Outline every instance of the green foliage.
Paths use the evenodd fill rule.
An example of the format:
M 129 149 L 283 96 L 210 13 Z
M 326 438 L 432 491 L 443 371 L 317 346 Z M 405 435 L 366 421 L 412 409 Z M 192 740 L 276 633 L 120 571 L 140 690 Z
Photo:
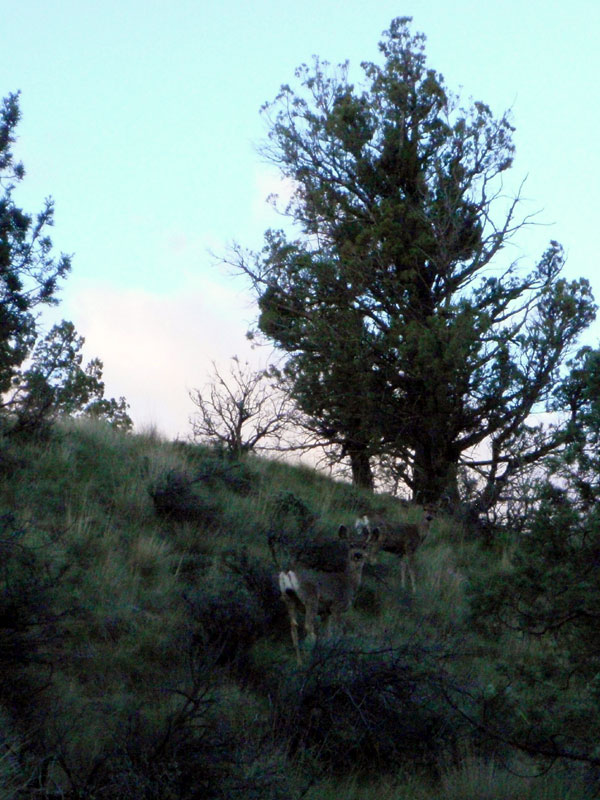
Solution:
M 272 503 L 272 523 L 273 527 L 280 527 L 291 533 L 305 534 L 313 528 L 317 518 L 315 512 L 311 510 L 303 499 L 290 492 L 281 491 L 274 496 Z
M 288 712 L 279 719 L 281 734 L 290 739 L 295 750 L 308 751 L 324 768 L 343 774 L 356 770 L 364 772 L 385 772 L 389 765 L 410 767 L 418 772 L 435 769 L 442 753 L 450 754 L 469 733 L 463 720 L 446 701 L 445 694 L 456 690 L 436 651 L 412 642 L 397 648 L 348 647 L 338 644 L 318 646 L 308 671 L 295 681 L 288 680 L 282 688 L 282 706 Z
M 248 590 L 240 580 L 234 581 L 227 582 L 221 581 L 213 590 L 209 585 L 192 594 L 186 596 L 192 618 L 195 624 L 197 640 L 203 653 L 214 652 L 216 662 L 220 664 L 239 662 L 247 653 L 260 636 L 266 634 L 267 618 L 264 609 L 256 596 Z M 278 598 L 274 593 L 273 600 Z
M 287 622 L 287 615 L 285 608 L 281 602 L 279 589 L 276 585 L 272 565 L 257 557 L 250 557 L 246 548 L 225 551 L 224 560 L 227 570 L 238 578 L 238 584 L 244 587 L 254 603 L 257 603 L 264 622 L 264 628 L 263 633 L 270 632 L 283 621 Z
M 0 198 L 0 395 L 4 395 L 10 388 L 13 380 L 36 339 L 36 322 L 34 310 L 37 306 L 56 303 L 55 297 L 59 280 L 70 271 L 70 258 L 64 255 L 55 260 L 52 255 L 52 243 L 46 231 L 53 223 L 53 203 L 51 199 L 46 200 L 44 207 L 35 220 L 16 206 L 12 197 L 15 186 L 25 175 L 23 165 L 15 161 L 12 149 L 15 139 L 15 130 L 20 118 L 18 94 L 10 94 L 4 99 L 0 113 L 0 186 L 3 192 Z
M 566 447 L 550 464 L 550 473 L 559 476 L 560 480 L 576 490 L 580 505 L 585 509 L 593 504 L 600 495 L 600 350 L 586 347 L 581 349 L 570 364 L 571 368 L 569 379 L 557 392 L 557 406 L 566 408 L 569 414 L 568 429 L 569 434 Z
M 196 448 L 183 448 L 183 452 L 188 452 L 193 470 L 184 471 L 171 468 L 148 488 L 158 516 L 177 522 L 194 522 L 207 526 L 216 520 L 219 514 L 219 495 L 225 491 L 245 496 L 251 491 L 251 472 L 245 464 L 232 461 L 217 451 L 204 450 L 200 451 Z
M 236 461 L 224 456 L 219 450 L 212 450 L 201 450 L 195 455 L 191 450 L 191 458 L 195 468 L 195 480 L 205 485 L 214 491 L 220 487 L 233 493 L 241 495 L 247 495 L 252 491 L 254 475 L 247 462 L 241 461 Z
M 37 342 L 31 355 L 31 365 L 12 381 L 15 388 L 9 404 L 12 413 L 16 418 L 13 430 L 18 432 L 31 431 L 38 433 L 62 415 L 86 414 L 93 417 L 105 419 L 117 428 L 127 431 L 134 426 L 127 412 L 128 405 L 123 397 L 118 400 L 104 398 L 104 384 L 102 380 L 103 363 L 98 359 L 94 359 L 83 369 L 81 349 L 85 340 L 76 334 L 73 324 L 64 320 L 60 325 L 55 325 L 45 337 Z
M 0 481 L 1 536 L 0 679 L 3 733 L 0 755 L 0 784 L 42 796 L 224 798 L 329 797 L 334 773 L 338 796 L 434 798 L 448 796 L 492 797 L 493 777 L 514 796 L 554 800 L 547 783 L 508 779 L 506 767 L 535 773 L 537 755 L 515 755 L 510 741 L 525 717 L 540 736 L 527 741 L 542 745 L 546 718 L 526 696 L 541 698 L 565 733 L 589 725 L 597 708 L 592 688 L 580 694 L 583 681 L 534 694 L 530 677 L 545 669 L 540 648 L 524 647 L 521 635 L 476 632 L 465 603 L 465 587 L 479 575 L 490 584 L 505 561 L 468 538 L 459 546 L 452 519 L 438 518 L 418 558 L 418 594 L 402 591 L 398 559 L 383 552 L 378 565 L 364 568 L 363 591 L 335 640 L 321 637 L 301 670 L 295 666 L 285 605 L 281 601 L 267 540 L 268 530 L 316 537 L 320 544 L 335 544 L 338 523 L 352 524 L 360 501 L 400 519 L 412 516 L 389 498 L 366 495 L 308 470 L 249 457 L 238 470 L 210 450 L 120 432 L 102 422 L 87 418 L 58 423 L 45 440 L 7 441 Z M 157 515 L 147 487 L 165 483 L 167 475 L 184 476 L 194 497 L 212 500 L 211 517 L 176 522 Z M 527 670 L 509 685 L 502 664 L 519 656 Z M 567 780 L 555 778 L 574 798 L 582 777 L 575 764 Z M 563 640 L 575 652 L 575 636 Z
M 162 479 L 149 489 L 157 515 L 178 522 L 186 521 L 207 524 L 214 520 L 215 510 L 210 502 L 193 492 L 192 488 L 194 481 L 187 474 L 175 471 L 169 471 Z
M 442 76 L 426 66 L 424 36 L 411 33 L 408 18 L 393 20 L 380 45 L 384 64 L 363 63 L 364 82 L 359 88 L 350 83 L 347 63 L 336 70 L 318 59 L 296 70 L 296 88 L 284 84 L 275 100 L 264 107 L 270 131 L 263 152 L 297 188 L 284 212 L 298 226 L 299 237 L 291 241 L 283 231 L 267 231 L 263 251 L 249 256 L 237 248 L 232 260 L 254 285 L 259 305 L 258 329 L 288 355 L 284 372 L 292 395 L 307 416 L 309 428 L 343 458 L 349 458 L 355 484 L 373 488 L 373 464 L 384 455 L 418 502 L 436 501 L 445 494 L 457 501 L 457 474 L 463 453 L 488 439 L 491 457 L 478 465 L 481 509 L 497 502 L 507 481 L 565 441 L 561 427 L 527 428 L 525 422 L 530 413 L 556 402 L 561 367 L 574 340 L 594 317 L 595 308 L 588 280 L 568 282 L 560 276 L 564 258 L 561 246 L 553 241 L 529 274 L 499 259 L 500 252 L 527 220 L 518 218 L 519 196 L 506 203 L 501 183 L 515 153 L 508 114 L 496 118 L 485 104 L 476 101 L 465 107 L 446 89 Z
M 562 774 L 556 771 L 541 775 L 522 775 L 518 765 L 514 767 L 493 760 L 479 759 L 467 754 L 462 764 L 455 768 L 445 768 L 438 784 L 432 786 L 431 782 L 416 774 L 410 768 L 396 776 L 386 776 L 375 781 L 364 781 L 358 776 L 325 780 L 306 793 L 306 800 L 337 800 L 341 797 L 347 800 L 508 800 L 591 800 L 590 787 L 583 786 L 567 772 Z
M 58 621 L 69 609 L 58 611 L 54 608 L 53 598 L 62 578 L 63 566 L 45 564 L 47 537 L 18 522 L 13 512 L 4 512 L 0 518 L 0 703 L 22 713 L 28 702 L 31 693 L 44 687 L 57 656 Z
M 515 630 L 523 638 L 524 646 L 517 652 L 499 653 L 493 687 L 494 701 L 514 710 L 509 734 L 504 721 L 504 734 L 514 741 L 523 742 L 550 758 L 564 755 L 600 766 L 597 744 L 600 734 L 598 677 L 600 670 L 597 608 L 600 601 L 600 586 L 597 575 L 600 559 L 600 517 L 597 510 L 597 480 L 588 483 L 589 473 L 581 472 L 579 481 L 561 486 L 549 482 L 541 486 L 538 507 L 515 544 L 510 567 L 473 584 L 471 604 L 475 621 L 479 628 L 503 643 Z M 553 470 L 564 479 L 571 472 L 573 451 L 568 447 L 563 454 L 565 471 L 560 469 L 561 459 L 554 458 Z M 590 506 L 590 495 L 594 493 L 594 504 Z

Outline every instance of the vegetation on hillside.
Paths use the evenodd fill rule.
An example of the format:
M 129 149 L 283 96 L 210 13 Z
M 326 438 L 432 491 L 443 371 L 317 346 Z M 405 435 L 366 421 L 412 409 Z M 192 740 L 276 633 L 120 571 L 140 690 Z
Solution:
M 0 487 L 0 714 L 2 721 L 0 784 L 5 797 L 168 798 L 301 798 L 345 797 L 478 798 L 589 798 L 596 785 L 598 727 L 595 638 L 583 641 L 564 614 L 561 627 L 527 627 L 534 613 L 549 614 L 561 568 L 569 587 L 592 547 L 592 528 L 555 553 L 556 537 L 541 554 L 532 545 L 541 526 L 551 523 L 545 510 L 527 535 L 502 531 L 487 550 L 470 529 L 441 514 L 418 554 L 417 594 L 401 588 L 398 558 L 383 553 L 365 571 L 363 584 L 341 634 L 305 650 L 305 666 L 297 668 L 268 545 L 268 533 L 285 531 L 291 541 L 334 536 L 340 523 L 352 525 L 360 507 L 394 520 L 414 518 L 415 511 L 390 497 L 372 495 L 309 470 L 251 457 L 233 462 L 206 448 L 162 441 L 154 434 L 125 434 L 100 421 L 80 420 L 57 424 L 46 441 L 4 442 Z M 511 604 L 526 597 L 526 569 L 541 571 L 547 558 L 554 558 L 554 579 L 539 587 L 530 616 Z M 583 613 L 593 613 L 589 569 L 572 590 Z M 555 529 L 565 531 L 564 507 Z

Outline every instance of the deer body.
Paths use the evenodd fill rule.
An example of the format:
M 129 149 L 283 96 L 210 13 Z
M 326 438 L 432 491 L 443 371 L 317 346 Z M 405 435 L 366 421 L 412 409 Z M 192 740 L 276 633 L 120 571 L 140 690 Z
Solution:
M 282 570 L 278 577 L 280 590 L 290 618 L 291 634 L 298 664 L 302 664 L 299 644 L 298 627 L 298 611 L 304 611 L 304 627 L 307 642 L 313 646 L 316 641 L 315 622 L 318 613 L 327 619 L 327 635 L 331 634 L 333 626 L 341 625 L 341 615 L 350 608 L 361 583 L 363 567 L 370 554 L 372 543 L 378 539 L 378 533 L 370 533 L 368 537 L 364 537 L 357 541 L 347 543 L 342 563 L 333 568 L 312 563 L 309 565 L 297 559 L 289 570 Z M 345 541 L 346 531 L 343 525 L 340 529 L 340 538 Z
M 416 552 L 428 534 L 431 521 L 434 519 L 434 511 L 429 507 L 424 507 L 422 519 L 417 523 L 402 523 L 390 524 L 380 519 L 372 519 L 365 515 L 357 520 L 356 527 L 368 531 L 376 528 L 382 533 L 379 542 L 379 549 L 394 554 L 401 558 L 401 587 L 406 588 L 406 577 L 407 571 L 410 579 L 413 593 L 416 593 Z

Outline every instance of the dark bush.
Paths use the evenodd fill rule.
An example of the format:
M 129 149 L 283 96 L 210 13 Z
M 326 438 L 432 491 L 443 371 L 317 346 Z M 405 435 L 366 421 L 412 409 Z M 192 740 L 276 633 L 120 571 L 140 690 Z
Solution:
M 217 515 L 216 506 L 196 492 L 192 488 L 197 481 L 191 478 L 185 473 L 171 469 L 160 481 L 150 487 L 149 492 L 152 499 L 157 516 L 174 522 L 189 522 L 206 525 L 213 523 Z
M 367 612 L 372 616 L 376 616 L 381 613 L 383 606 L 381 591 L 371 586 L 367 585 L 363 582 L 360 587 L 353 605 L 356 610 Z M 368 565 L 372 569 L 371 565 Z
M 373 651 L 344 649 L 337 643 L 319 643 L 315 649 L 311 666 L 294 679 L 289 675 L 282 687 L 276 725 L 279 735 L 289 741 L 291 752 L 308 751 L 327 769 L 339 773 L 392 771 L 404 765 L 414 770 L 435 772 L 440 763 L 440 755 L 457 753 L 459 740 L 469 734 L 466 724 L 447 699 L 455 687 L 432 653 L 420 647 L 407 646 Z
M 248 466 L 242 462 L 232 461 L 216 455 L 203 458 L 195 467 L 196 479 L 213 488 L 222 487 L 232 492 L 245 496 L 249 495 L 256 484 L 257 478 Z
M 51 673 L 59 638 L 58 623 L 61 616 L 54 609 L 54 592 L 61 580 L 61 570 L 46 563 L 47 548 L 26 544 L 26 527 L 19 525 L 13 513 L 4 513 L 0 518 L 0 698 L 11 708 L 22 703 L 28 704 L 33 692 L 38 692 L 47 682 Z
M 246 462 L 232 460 L 228 454 L 216 448 L 210 449 L 187 443 L 177 443 L 177 448 L 184 455 L 195 480 L 213 488 L 221 487 L 242 495 L 248 495 L 256 486 L 259 480 L 257 476 Z
M 111 738 L 90 762 L 79 761 L 76 749 L 70 754 L 63 748 L 57 759 L 58 770 L 62 778 L 61 792 L 51 795 L 40 792 L 39 797 L 93 798 L 97 800 L 164 800 L 171 797 L 180 800 L 242 800 L 250 799 L 281 800 L 290 796 L 284 776 L 284 760 L 274 749 L 272 739 L 233 728 L 224 718 L 213 692 L 215 684 L 215 662 L 192 643 L 188 643 L 185 660 L 189 667 L 189 678 L 161 691 L 171 696 L 165 705 L 132 702 L 128 707 L 106 705 L 107 718 L 119 718 Z
M 292 492 L 281 491 L 273 497 L 271 512 L 271 524 L 273 528 L 285 529 L 290 534 L 296 533 L 303 534 L 312 530 L 319 516 L 301 499 Z
M 347 549 L 330 531 L 326 532 L 318 527 L 319 516 L 299 497 L 292 492 L 282 491 L 273 496 L 270 510 L 268 540 L 277 568 L 287 569 L 297 559 L 301 559 L 304 564 L 321 566 L 328 564 L 330 569 L 343 568 Z
M 243 660 L 248 651 L 260 636 L 265 633 L 269 625 L 269 617 L 259 598 L 249 590 L 242 580 L 231 576 L 225 576 L 221 584 L 210 588 L 204 587 L 195 592 L 186 593 L 185 597 L 194 625 L 194 639 L 197 647 L 211 655 L 219 664 L 234 663 Z
M 288 616 L 285 606 L 281 600 L 280 590 L 276 582 L 275 567 L 271 564 L 258 559 L 249 557 L 246 549 L 231 549 L 224 554 L 223 559 L 230 572 L 237 576 L 248 592 L 261 607 L 266 628 L 278 627 L 288 629 Z

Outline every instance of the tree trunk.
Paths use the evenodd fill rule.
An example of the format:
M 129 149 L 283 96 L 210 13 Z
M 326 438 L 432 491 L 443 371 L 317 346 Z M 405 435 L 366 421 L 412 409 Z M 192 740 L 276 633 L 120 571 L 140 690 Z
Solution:
M 370 460 L 366 447 L 354 445 L 347 448 L 347 454 L 350 459 L 352 472 L 352 479 L 355 486 L 373 491 L 374 487 L 374 483 Z
M 446 506 L 450 508 L 456 507 L 459 501 L 458 486 L 458 455 L 445 451 L 441 451 L 430 443 L 423 441 L 415 449 L 413 477 L 413 499 L 416 503 L 425 504 L 439 503 L 443 498 Z

